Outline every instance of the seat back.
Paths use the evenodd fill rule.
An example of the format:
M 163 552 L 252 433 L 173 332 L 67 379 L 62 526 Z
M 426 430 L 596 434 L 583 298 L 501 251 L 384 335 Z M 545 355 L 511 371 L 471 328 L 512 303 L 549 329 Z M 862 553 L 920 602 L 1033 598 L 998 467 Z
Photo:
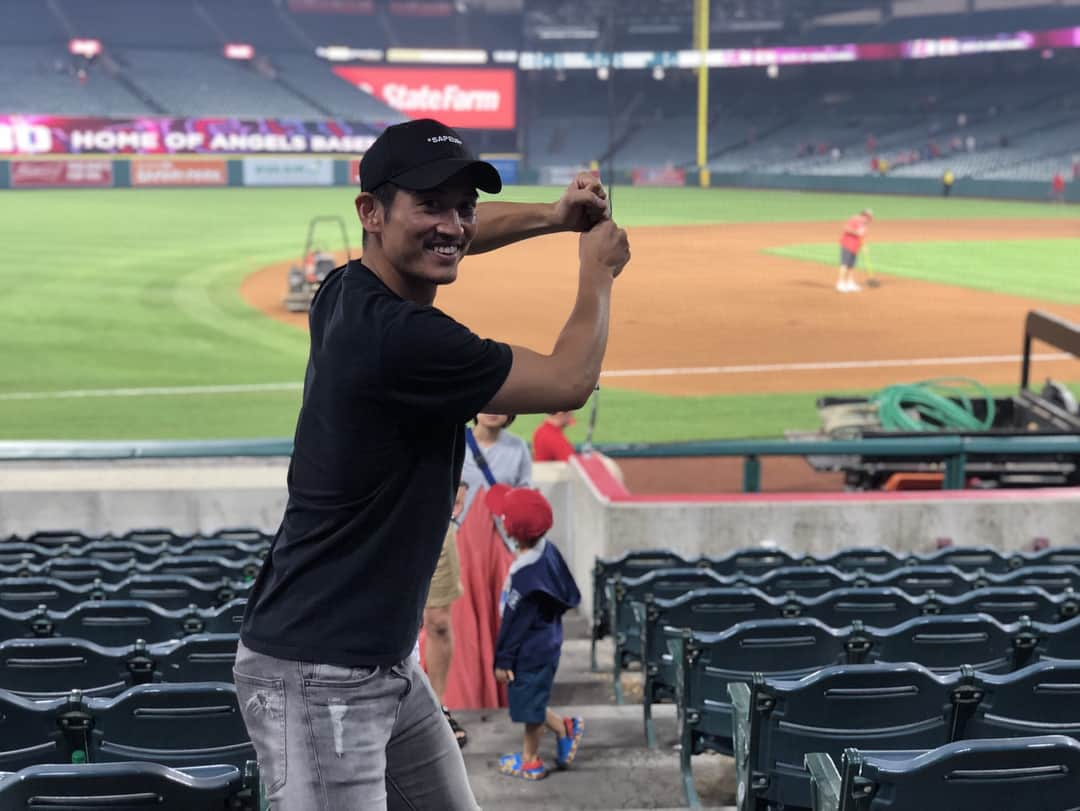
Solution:
M 1044 661 L 1011 673 L 1002 675 L 978 675 L 979 700 L 960 730 L 960 737 L 968 739 L 1018 737 L 1049 734 L 1061 734 L 1080 739 L 1080 662 L 1066 662 Z
M 182 611 L 167 611 L 148 601 L 119 601 L 107 600 L 82 603 L 66 612 L 54 614 L 50 617 L 55 627 L 54 633 L 59 636 L 82 638 L 103 646 L 130 646 L 140 639 L 153 643 L 174 639 L 185 635 L 185 622 L 193 620 L 199 622 L 198 613 L 192 610 Z
M 93 585 L 73 585 L 53 578 L 37 577 L 0 578 L 0 608 L 18 612 L 34 609 L 41 605 L 46 605 L 48 609 L 60 611 L 67 610 L 80 603 L 94 598 L 95 590 Z
M 234 559 L 209 555 L 167 555 L 149 564 L 140 564 L 139 568 L 142 573 L 148 574 L 182 576 L 205 582 L 215 582 L 223 580 L 242 581 L 253 579 L 261 566 L 261 561 L 257 559 Z
M 939 677 L 921 666 L 908 663 L 892 665 L 846 665 L 827 667 L 796 682 L 754 677 L 753 683 L 730 683 L 729 693 L 735 706 L 735 755 L 739 795 L 753 797 L 756 805 L 808 808 L 812 805 L 810 775 L 803 766 L 807 752 L 826 753 L 838 761 L 845 747 L 884 749 L 930 749 L 952 740 L 955 702 L 962 677 L 959 673 Z
M 79 639 L 61 638 L 41 639 L 12 639 L 0 643 L 0 689 L 4 689 L 35 700 L 64 697 L 74 688 L 87 695 L 104 696 L 117 695 L 136 681 L 136 676 L 129 668 L 125 649 L 107 648 Z
M 1064 595 L 1052 595 L 1041 588 L 1017 586 L 998 586 L 975 589 L 959 595 L 943 597 L 932 600 L 934 613 L 945 614 L 985 614 L 1004 624 L 1016 623 L 1024 616 L 1035 622 L 1055 623 L 1077 614 L 1080 604 L 1075 598 L 1068 598 Z
M 631 602 L 644 602 L 648 596 L 654 599 L 671 599 L 700 588 L 732 586 L 732 580 L 718 575 L 708 569 L 683 567 L 654 571 L 637 578 L 626 580 L 618 578 L 609 581 L 609 603 L 611 610 L 611 625 L 615 639 L 615 656 L 621 666 L 642 660 L 641 627 L 630 606 Z
M 1080 569 L 1075 566 L 1043 566 L 1027 566 L 1004 574 L 988 574 L 980 577 L 978 581 L 979 585 L 994 586 L 1029 586 L 1042 588 L 1053 594 L 1080 590 Z
M 246 598 L 237 598 L 217 608 L 204 611 L 200 614 L 204 625 L 196 632 L 211 634 L 239 634 L 244 615 L 247 602 Z
M 708 750 L 731 754 L 733 729 L 731 701 L 726 687 L 732 682 L 750 682 L 756 672 L 772 678 L 801 677 L 826 666 L 843 663 L 846 658 L 845 644 L 849 629 L 832 629 L 813 618 L 747 621 L 719 634 L 684 632 L 680 638 L 671 639 L 672 655 L 677 657 L 676 694 L 687 744 L 693 754 Z
M 890 628 L 866 628 L 871 643 L 868 652 L 868 661 L 885 662 L 915 662 L 935 672 L 950 672 L 968 664 L 978 671 L 995 673 L 1012 671 L 1017 660 L 1014 642 L 1020 630 L 1017 625 L 1005 626 L 987 615 L 922 616 Z
M 1045 624 L 1037 626 L 1038 640 L 1035 654 L 1037 659 L 1074 660 L 1080 660 L 1080 617 L 1076 617 L 1057 624 Z
M 199 608 L 210 608 L 222 605 L 246 593 L 248 586 L 237 582 L 224 582 L 212 583 L 199 581 L 189 577 L 173 575 L 144 575 L 133 576 L 112 587 L 104 586 L 101 591 L 110 599 L 147 600 L 169 610 L 184 609 L 193 604 Z
M 791 594 L 809 597 L 820 595 L 835 589 L 853 586 L 855 582 L 855 575 L 843 573 L 829 566 L 788 566 L 775 569 L 758 577 L 739 576 L 739 582 L 758 589 L 769 595 L 786 595 Z
M 93 720 L 89 754 L 91 762 L 153 762 L 176 768 L 190 766 L 228 764 L 242 769 L 247 761 L 255 759 L 255 753 L 240 713 L 235 689 L 231 684 L 211 683 L 189 683 L 185 684 L 148 684 L 136 686 L 111 699 L 90 699 L 85 703 Z
M 950 566 L 935 566 L 921 565 L 899 569 L 880 575 L 871 575 L 866 577 L 867 585 L 898 588 L 908 594 L 918 596 L 933 592 L 939 595 L 954 595 L 964 593 L 974 588 L 975 576 Z
M 849 749 L 843 754 L 841 768 L 840 811 L 925 811 L 929 809 L 948 809 L 952 811 L 1073 811 L 1080 808 L 1080 743 L 1064 736 L 1050 736 L 953 742 L 926 752 L 880 752 Z
M 967 572 L 1005 573 L 1013 568 L 1010 564 L 1010 556 L 1002 553 L 996 548 L 983 545 L 974 546 L 948 546 L 930 554 L 912 557 L 907 560 L 910 565 L 948 566 Z
M 0 772 L 18 770 L 28 766 L 44 763 L 70 763 L 72 750 L 57 721 L 57 715 L 67 702 L 64 698 L 50 700 L 34 701 L 6 690 L 0 690 Z
M 882 547 L 859 547 L 841 550 L 827 557 L 822 558 L 817 562 L 821 565 L 826 565 L 843 572 L 867 574 L 878 574 L 890 572 L 904 565 L 904 561 L 890 549 Z
M 593 639 L 606 638 L 612 631 L 610 624 L 610 606 L 608 600 L 608 581 L 613 578 L 634 579 L 655 570 L 667 568 L 684 568 L 692 566 L 692 562 L 673 552 L 666 550 L 644 550 L 629 552 L 618 558 L 610 560 L 595 559 L 593 570 Z
M 704 632 L 718 632 L 727 630 L 741 622 L 753 620 L 781 618 L 782 601 L 767 596 L 758 590 L 744 587 L 710 589 L 698 589 L 669 600 L 647 597 L 645 602 L 636 602 L 632 604 L 640 616 L 642 632 L 643 668 L 646 674 L 646 690 L 651 701 L 656 701 L 673 698 L 675 689 L 675 668 L 667 643 L 667 636 L 683 628 Z
M 0 779 L 0 807 L 14 809 L 56 808 L 65 811 L 132 811 L 145 808 L 157 811 L 256 811 L 258 804 L 257 776 L 254 769 L 248 769 L 246 775 L 235 767 L 226 765 L 195 767 L 181 771 L 150 763 L 106 763 L 96 764 L 32 766 Z
M 232 667 L 235 660 L 239 637 L 235 634 L 199 634 L 185 637 L 181 640 L 149 646 L 148 653 L 154 664 L 154 681 L 174 683 L 209 682 L 232 683 Z
M 721 558 L 705 558 L 699 564 L 723 576 L 759 577 L 778 568 L 801 565 L 804 559 L 795 556 L 783 549 L 770 547 L 752 547 L 739 550 Z
M 803 616 L 815 618 L 831 627 L 845 627 L 857 621 L 880 627 L 888 627 L 922 615 L 924 598 L 913 597 L 895 588 L 870 587 L 866 588 L 839 588 L 813 598 L 791 598 L 785 602 L 785 616 Z

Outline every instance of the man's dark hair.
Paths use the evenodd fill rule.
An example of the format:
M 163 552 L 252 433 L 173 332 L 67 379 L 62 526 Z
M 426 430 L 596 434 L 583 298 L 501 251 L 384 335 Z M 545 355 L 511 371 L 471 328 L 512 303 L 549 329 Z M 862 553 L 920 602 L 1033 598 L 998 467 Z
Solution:
M 384 220 L 389 218 L 389 213 L 394 200 L 399 189 L 393 182 L 385 182 L 375 187 L 370 192 L 377 201 L 382 204 L 384 211 Z M 362 237 L 362 245 L 366 245 L 368 235 L 365 230 Z

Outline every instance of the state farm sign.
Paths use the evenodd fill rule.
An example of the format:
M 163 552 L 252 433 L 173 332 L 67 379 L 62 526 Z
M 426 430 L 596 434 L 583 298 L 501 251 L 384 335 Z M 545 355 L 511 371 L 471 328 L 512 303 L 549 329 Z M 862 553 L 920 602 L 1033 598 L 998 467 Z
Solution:
M 10 163 L 10 178 L 12 187 L 18 188 L 33 187 L 108 187 L 113 185 L 112 161 L 106 160 L 17 160 Z
M 412 118 L 435 118 L 452 127 L 487 129 L 511 129 L 515 127 L 516 99 L 515 71 L 508 69 L 447 69 L 344 66 L 332 68 L 338 76 Z

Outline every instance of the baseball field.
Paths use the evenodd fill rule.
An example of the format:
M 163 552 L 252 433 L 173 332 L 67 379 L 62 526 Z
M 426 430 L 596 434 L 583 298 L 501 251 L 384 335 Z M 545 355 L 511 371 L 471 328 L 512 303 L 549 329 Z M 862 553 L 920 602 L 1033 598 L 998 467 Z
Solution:
M 970 376 L 1000 391 L 1015 390 L 1023 315 L 1034 307 L 1080 321 L 1080 210 L 1048 204 L 724 190 L 617 188 L 614 217 L 631 231 L 633 261 L 616 287 L 611 339 L 604 372 L 598 443 L 780 435 L 785 428 L 816 428 L 815 400 L 821 393 L 873 391 L 887 384 L 953 375 Z M 307 220 L 316 214 L 345 216 L 356 256 L 360 241 L 349 189 L 43 191 L 0 194 L 3 259 L 0 263 L 0 439 L 206 438 L 291 436 L 295 421 L 306 352 L 305 320 L 284 312 L 285 273 L 301 252 Z M 571 304 L 576 280 L 576 238 L 559 234 L 465 260 L 458 282 L 440 293 L 438 305 L 485 335 L 548 350 Z M 845 295 L 834 290 L 837 241 L 843 220 L 867 205 L 874 209 L 869 258 L 881 286 Z M 1080 383 L 1080 362 L 1044 357 L 1035 365 L 1036 376 Z M 560 190 L 517 187 L 503 195 L 512 200 L 554 200 Z M 527 436 L 536 419 L 522 418 L 514 429 Z

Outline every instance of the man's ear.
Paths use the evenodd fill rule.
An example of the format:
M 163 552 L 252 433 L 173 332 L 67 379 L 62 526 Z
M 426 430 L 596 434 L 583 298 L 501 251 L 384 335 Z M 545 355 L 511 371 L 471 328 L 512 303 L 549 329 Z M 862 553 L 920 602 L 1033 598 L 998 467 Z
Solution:
M 373 195 L 367 192 L 361 192 L 355 199 L 355 205 L 360 223 L 366 233 L 380 233 L 382 229 L 383 217 L 383 207 Z

